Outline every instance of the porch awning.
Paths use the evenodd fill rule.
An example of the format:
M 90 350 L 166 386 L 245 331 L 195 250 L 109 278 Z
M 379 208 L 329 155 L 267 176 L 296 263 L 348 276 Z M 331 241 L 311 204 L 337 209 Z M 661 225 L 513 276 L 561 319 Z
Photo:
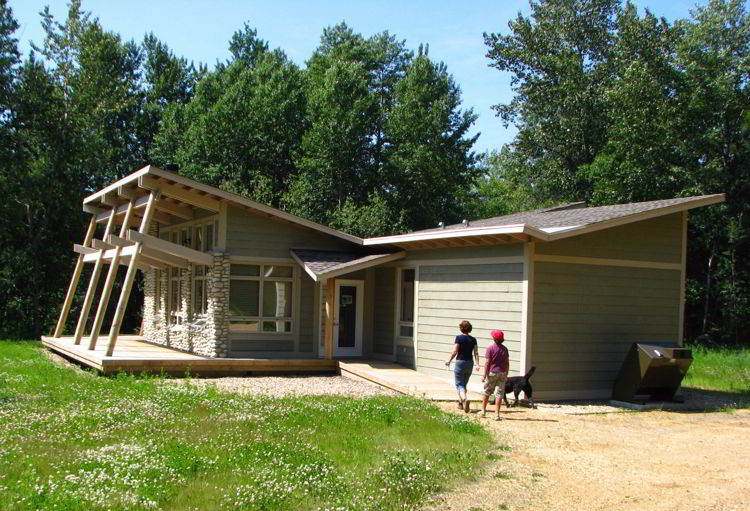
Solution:
M 403 258 L 407 252 L 402 251 L 391 253 L 376 252 L 378 253 L 311 250 L 307 249 L 290 249 L 291 255 L 315 281 L 322 281 L 348 273 L 372 267 Z

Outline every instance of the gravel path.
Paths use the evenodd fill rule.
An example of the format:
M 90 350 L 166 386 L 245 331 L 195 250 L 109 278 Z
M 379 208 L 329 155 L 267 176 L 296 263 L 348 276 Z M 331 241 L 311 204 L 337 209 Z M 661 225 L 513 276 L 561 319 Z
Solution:
M 284 376 L 266 376 L 226 377 L 191 379 L 189 384 L 198 385 L 215 385 L 218 389 L 229 392 L 276 397 L 335 395 L 351 397 L 366 397 L 380 395 L 398 395 L 398 393 L 371 383 L 358 381 L 336 375 L 318 376 L 300 375 L 288 375 Z M 164 381 L 173 384 L 185 384 L 185 379 L 169 379 Z

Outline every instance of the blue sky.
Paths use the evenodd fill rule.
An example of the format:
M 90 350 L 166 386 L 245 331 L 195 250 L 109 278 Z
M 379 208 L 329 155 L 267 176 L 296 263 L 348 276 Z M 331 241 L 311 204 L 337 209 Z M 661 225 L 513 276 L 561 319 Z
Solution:
M 443 61 L 462 89 L 463 108 L 472 108 L 479 116 L 473 131 L 482 133 L 474 148 L 478 151 L 497 149 L 514 138 L 515 130 L 511 127 L 506 129 L 491 109 L 491 105 L 511 101 L 510 76 L 489 67 L 482 32 L 507 32 L 508 21 L 521 12 L 528 15 L 528 1 L 504 0 L 485 1 L 403 0 L 358 1 L 350 0 L 285 1 L 229 0 L 83 0 L 83 8 L 99 18 L 105 29 L 120 33 L 124 40 L 134 39 L 139 43 L 147 32 L 152 32 L 179 56 L 211 65 L 229 57 L 228 40 L 247 20 L 272 47 L 281 47 L 292 60 L 302 65 L 317 46 L 323 28 L 344 21 L 357 32 L 367 36 L 387 30 L 405 41 L 409 48 L 416 49 L 421 42 L 429 44 L 431 58 Z M 68 0 L 8 0 L 20 27 L 16 34 L 25 55 L 29 49 L 29 41 L 41 42 L 42 36 L 39 13 L 46 4 L 59 21 L 65 20 Z M 653 13 L 671 20 L 688 17 L 695 4 L 705 5 L 706 0 L 637 0 L 639 8 L 649 7 Z

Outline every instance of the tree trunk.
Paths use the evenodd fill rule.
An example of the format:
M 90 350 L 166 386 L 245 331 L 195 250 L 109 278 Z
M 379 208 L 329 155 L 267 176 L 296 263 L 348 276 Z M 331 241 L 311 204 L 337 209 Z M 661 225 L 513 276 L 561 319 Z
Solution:
M 704 300 L 704 308 L 702 328 L 702 334 L 706 334 L 707 329 L 708 325 L 709 309 L 710 292 L 712 273 L 712 268 L 713 262 L 715 255 L 715 244 L 708 259 L 707 270 L 705 287 Z

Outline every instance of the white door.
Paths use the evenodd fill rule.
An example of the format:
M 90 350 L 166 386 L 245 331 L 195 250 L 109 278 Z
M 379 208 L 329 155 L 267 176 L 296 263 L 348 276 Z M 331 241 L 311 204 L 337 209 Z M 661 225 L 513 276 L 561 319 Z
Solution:
M 359 280 L 335 280 L 335 319 L 333 333 L 334 357 L 355 357 L 362 356 L 362 345 L 364 286 L 364 282 Z

